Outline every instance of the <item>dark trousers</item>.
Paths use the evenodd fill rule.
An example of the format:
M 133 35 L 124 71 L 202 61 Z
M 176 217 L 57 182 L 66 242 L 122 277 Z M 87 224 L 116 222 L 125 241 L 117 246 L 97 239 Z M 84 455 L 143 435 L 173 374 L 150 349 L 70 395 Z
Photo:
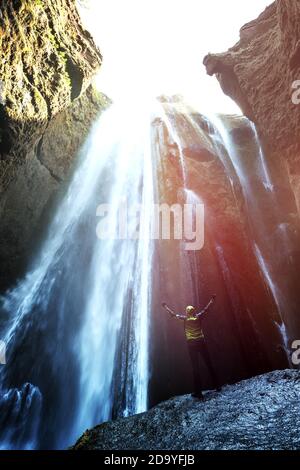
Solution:
M 201 379 L 201 373 L 199 361 L 199 354 L 208 369 L 212 379 L 214 387 L 216 388 L 220 385 L 216 374 L 213 367 L 206 344 L 205 339 L 202 339 L 197 341 L 188 341 L 188 349 L 192 365 L 194 385 L 194 389 L 195 393 L 201 393 L 203 390 L 203 385 Z

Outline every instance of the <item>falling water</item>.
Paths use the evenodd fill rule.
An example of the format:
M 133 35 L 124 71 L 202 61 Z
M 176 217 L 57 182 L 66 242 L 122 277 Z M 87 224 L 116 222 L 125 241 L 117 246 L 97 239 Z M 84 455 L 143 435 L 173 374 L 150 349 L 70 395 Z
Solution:
M 182 272 L 185 279 L 181 281 L 186 283 L 190 286 L 188 290 L 189 290 L 190 300 L 194 305 L 199 305 L 201 301 L 199 280 L 198 265 L 198 250 L 188 250 L 184 240 L 181 245 L 181 256 L 183 267 Z M 185 188 L 186 199 L 186 203 L 190 209 L 189 221 L 186 221 L 186 225 L 190 224 L 190 232 L 194 231 L 195 227 L 192 226 L 196 219 L 195 209 L 200 206 L 204 204 L 203 203 L 199 196 L 193 191 L 189 189 Z M 204 218 L 201 224 L 201 229 L 204 229 Z M 196 235 L 200 236 L 200 232 Z
M 247 163 L 240 153 L 237 146 L 234 143 L 223 117 L 217 115 L 213 115 L 208 117 L 213 126 L 212 133 L 221 160 L 230 175 L 230 164 L 232 164 L 244 194 L 246 204 L 248 208 L 247 213 L 249 218 L 250 228 L 253 234 L 253 250 L 269 288 L 272 294 L 282 321 L 280 325 L 276 323 L 281 335 L 287 356 L 289 358 L 288 337 L 283 318 L 283 313 L 277 286 L 273 278 L 262 251 L 259 245 L 265 242 L 267 232 L 265 224 L 265 215 L 261 208 L 255 193 L 255 188 L 246 167 Z M 265 159 L 264 155 L 255 126 L 244 117 L 247 127 L 252 130 L 256 146 L 255 164 L 256 168 L 256 180 L 262 184 L 265 192 L 264 199 L 269 202 L 272 207 L 276 207 L 276 203 L 274 189 Z M 225 157 L 219 144 L 224 145 L 229 160 Z M 284 251 L 286 244 L 282 236 L 279 240 Z
M 281 313 L 281 307 L 280 294 L 277 287 L 273 281 L 270 275 L 270 271 L 262 254 L 258 246 L 255 243 L 255 250 L 256 256 L 259 262 L 259 264 L 267 282 L 272 294 L 276 304 L 279 313 Z M 287 331 L 284 323 L 282 320 L 281 324 L 276 323 L 276 324 L 283 339 L 283 343 L 285 350 L 287 358 L 290 360 L 289 345 L 289 341 Z
M 259 157 L 258 160 L 260 167 L 259 169 L 262 176 L 262 180 L 264 185 L 266 189 L 272 192 L 274 190 L 274 186 L 272 183 L 270 175 L 268 170 L 267 165 L 262 147 L 260 143 L 257 131 L 255 126 L 253 122 L 250 122 L 251 128 L 255 137 L 256 144 L 258 152 Z
M 110 418 L 113 413 L 128 415 L 146 410 L 148 381 L 148 339 L 151 290 L 151 262 L 153 247 L 150 239 L 153 201 L 153 175 L 151 155 L 151 113 L 141 112 L 128 116 L 128 108 L 113 105 L 97 122 L 82 152 L 77 170 L 51 225 L 47 239 L 31 270 L 23 281 L 3 299 L 3 309 L 8 319 L 6 328 L 2 335 L 7 345 L 8 364 L 1 373 L 0 436 L 6 448 L 64 447 L 74 442 L 84 430 Z M 123 213 L 125 208 L 140 209 L 141 217 L 137 220 Z M 98 229 L 105 213 L 107 235 Z
M 184 149 L 188 148 L 199 141 L 199 132 L 204 139 L 206 134 L 201 133 L 201 129 L 195 124 L 188 111 L 187 105 L 179 100 L 174 103 L 171 99 L 169 102 L 165 103 L 161 110 L 160 117 L 167 130 L 169 141 L 175 143 L 178 154 L 178 160 L 181 180 L 179 184 L 181 188 L 180 194 L 178 202 L 188 208 L 186 213 L 185 228 L 190 234 L 195 232 L 195 222 L 197 218 L 196 212 L 200 206 L 204 208 L 202 200 L 194 191 L 190 189 L 190 183 L 185 160 Z M 182 277 L 180 283 L 184 291 L 189 293 L 189 303 L 200 304 L 200 292 L 197 257 L 199 248 L 197 250 L 188 248 L 187 240 L 184 237 L 179 243 L 179 247 L 180 256 L 178 269 Z M 200 231 L 204 228 L 204 222 L 205 214 L 203 214 L 204 218 L 202 220 Z M 200 238 L 200 232 L 196 235 Z

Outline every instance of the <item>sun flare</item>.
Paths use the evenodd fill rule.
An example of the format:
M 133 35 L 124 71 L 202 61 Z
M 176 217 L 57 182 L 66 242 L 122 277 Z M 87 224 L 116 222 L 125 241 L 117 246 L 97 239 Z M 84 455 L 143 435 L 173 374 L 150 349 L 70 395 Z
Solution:
M 89 0 L 86 8 L 82 8 L 82 15 L 85 23 L 92 33 L 104 56 L 103 66 L 97 80 L 99 89 L 114 99 L 129 97 L 131 101 L 135 98 L 140 99 L 146 96 L 155 96 L 161 94 L 181 94 L 205 111 L 234 113 L 239 111 L 239 107 L 221 92 L 217 81 L 208 77 L 202 64 L 203 58 L 208 52 L 223 52 L 238 40 L 240 25 L 254 18 L 269 4 L 271 0 L 255 0 L 248 2 L 213 0 L 206 2 L 195 0 L 129 0 L 125 2 L 121 0 Z

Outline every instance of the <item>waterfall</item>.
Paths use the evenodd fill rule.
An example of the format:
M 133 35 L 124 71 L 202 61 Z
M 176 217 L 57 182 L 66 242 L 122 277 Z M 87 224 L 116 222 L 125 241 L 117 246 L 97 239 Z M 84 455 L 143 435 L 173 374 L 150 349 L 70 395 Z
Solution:
M 3 300 L 3 310 L 8 320 L 2 334 L 7 346 L 7 365 L 1 372 L 0 430 L 1 442 L 5 442 L 6 448 L 65 447 L 75 441 L 84 430 L 111 418 L 112 414 L 127 415 L 147 410 L 148 366 L 148 337 L 151 303 L 151 281 L 153 244 L 150 238 L 154 192 L 151 152 L 151 112 L 140 110 L 129 114 L 126 106 L 113 105 L 98 121 L 82 151 L 77 170 L 51 224 L 47 238 L 29 273 Z M 100 223 L 105 224 L 107 233 L 99 233 Z M 136 219 L 131 211 L 140 210 L 140 216 Z
M 261 184 L 263 188 L 262 193 L 264 197 L 260 198 L 272 208 L 274 218 L 276 223 L 280 228 L 280 215 L 276 212 L 277 202 L 273 183 L 268 169 L 263 150 L 260 144 L 258 135 L 254 124 L 244 117 L 245 128 L 251 130 L 254 137 L 255 147 L 255 153 L 251 155 L 254 161 L 252 164 L 255 171 L 251 176 L 246 158 L 242 155 L 229 132 L 225 116 L 211 115 L 209 117 L 212 127 L 210 131 L 215 143 L 217 151 L 224 166 L 228 172 L 232 174 L 231 168 L 233 168 L 238 181 L 242 189 L 247 207 L 247 212 L 249 224 L 249 228 L 252 233 L 253 250 L 268 286 L 276 304 L 281 320 L 280 324 L 276 324 L 280 332 L 287 357 L 289 359 L 289 341 L 287 332 L 284 321 L 284 312 L 278 287 L 273 277 L 272 271 L 268 266 L 268 256 L 271 260 L 274 253 L 269 253 L 266 245 L 268 237 L 268 229 L 266 225 L 263 206 L 256 193 L 257 187 L 253 184 Z M 284 252 L 286 245 L 284 238 L 280 233 L 279 242 Z M 222 144 L 226 151 L 226 156 L 222 150 Z
M 283 320 L 284 315 L 282 288 L 276 284 L 268 247 L 268 231 L 253 184 L 257 184 L 264 200 L 271 206 L 274 202 L 274 187 L 255 128 L 243 117 L 243 128 L 249 129 L 254 162 L 249 171 L 247 158 L 243 158 L 226 125 L 226 117 L 204 117 L 184 104 L 153 101 L 133 108 L 133 104 L 115 104 L 98 119 L 80 153 L 75 172 L 57 209 L 40 252 L 36 254 L 25 278 L 1 299 L 1 337 L 7 345 L 7 365 L 0 369 L 0 447 L 8 449 L 67 448 L 87 429 L 107 420 L 142 412 L 148 408 L 153 342 L 150 338 L 154 293 L 158 304 L 159 295 L 153 291 L 153 272 L 160 274 L 159 255 L 163 258 L 162 269 L 167 278 L 164 294 L 181 309 L 189 302 L 202 307 L 209 295 L 219 289 L 221 298 L 227 303 L 218 317 L 214 317 L 227 341 L 227 352 L 232 359 L 237 353 L 246 357 L 239 362 L 246 364 L 248 343 L 242 336 L 254 330 L 256 336 L 262 336 L 256 319 L 247 302 L 241 302 L 236 273 L 231 272 L 235 250 L 247 250 L 249 242 L 265 280 L 251 273 L 248 279 L 263 283 L 263 298 L 269 287 Z M 210 224 L 206 231 L 208 239 L 204 253 L 186 249 L 186 239 L 167 241 L 163 253 L 156 254 L 158 245 L 153 239 L 154 205 L 161 200 L 170 206 L 175 203 L 192 207 L 189 232 L 195 220 L 195 208 L 206 204 L 205 213 Z M 226 194 L 234 212 L 239 213 L 238 197 L 244 198 L 249 231 L 240 246 L 236 239 L 228 251 L 231 240 L 222 237 L 221 230 L 228 231 L 238 219 L 228 214 L 223 226 L 213 220 L 216 213 L 221 218 L 216 195 L 219 183 L 222 187 L 221 198 Z M 283 321 L 276 322 L 271 315 L 264 332 L 279 333 L 288 353 L 288 338 Z M 283 223 L 274 211 L 274 219 L 279 228 L 279 241 L 287 241 Z M 210 174 L 216 175 L 216 181 L 209 187 Z M 157 313 L 159 329 L 163 321 Z M 268 306 L 272 304 L 266 294 Z
M 190 303 L 196 306 L 200 304 L 201 300 L 200 291 L 200 286 L 198 280 L 199 279 L 198 266 L 197 258 L 198 252 L 197 250 L 188 250 L 186 246 L 186 241 L 182 241 L 180 249 L 183 267 L 181 271 L 184 277 L 182 280 L 182 284 L 186 282 L 189 287 L 189 295 Z M 190 224 L 190 230 L 194 230 L 192 226 L 196 218 L 195 209 L 204 206 L 202 201 L 198 195 L 193 191 L 185 187 L 186 203 L 191 208 L 191 212 L 189 217 L 189 221 L 186 225 Z M 201 225 L 204 230 L 204 217 Z M 204 216 L 205 218 L 205 211 Z
M 276 304 L 278 310 L 281 314 L 281 309 L 280 294 L 276 285 L 270 275 L 270 271 L 267 266 L 264 258 L 258 246 L 255 243 L 255 252 L 261 268 L 272 294 Z M 283 320 L 280 325 L 276 323 L 280 333 L 283 340 L 283 344 L 285 352 L 291 366 L 289 344 L 289 340 L 287 332 L 286 327 Z
M 251 128 L 255 137 L 256 145 L 257 145 L 258 153 L 259 174 L 261 175 L 263 183 L 266 189 L 272 192 L 274 191 L 274 186 L 272 183 L 270 174 L 268 170 L 263 150 L 260 143 L 258 134 L 255 126 L 253 122 L 250 122 Z
M 201 229 L 204 229 L 204 223 L 205 213 L 203 201 L 190 187 L 190 180 L 186 166 L 184 151 L 188 147 L 199 140 L 199 134 L 203 137 L 200 129 L 189 116 L 189 108 L 183 101 L 177 101 L 175 96 L 175 103 L 171 100 L 164 103 L 160 112 L 160 118 L 164 125 L 167 131 L 167 142 L 173 144 L 177 150 L 179 179 L 177 183 L 180 190 L 175 198 L 177 203 L 188 208 L 185 214 L 185 231 L 191 233 L 195 231 L 194 225 L 197 218 L 199 208 L 203 208 L 203 212 L 200 217 L 201 219 Z M 189 249 L 187 245 L 187 241 L 184 236 L 180 241 L 177 248 L 180 254 L 178 269 L 181 278 L 180 284 L 184 292 L 188 293 L 188 303 L 197 305 L 201 302 L 200 295 L 200 287 L 198 281 L 198 271 L 197 254 L 200 250 Z M 165 143 L 161 137 L 159 147 L 159 153 L 163 153 L 163 147 Z

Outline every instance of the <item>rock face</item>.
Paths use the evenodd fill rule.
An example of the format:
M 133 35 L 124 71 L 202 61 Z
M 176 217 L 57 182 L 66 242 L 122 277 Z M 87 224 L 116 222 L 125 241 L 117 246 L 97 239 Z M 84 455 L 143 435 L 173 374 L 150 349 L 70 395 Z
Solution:
M 0 16 L 0 172 L 0 215 L 1 219 L 0 238 L 0 290 L 7 288 L 24 269 L 28 254 L 35 251 L 46 210 L 52 204 L 53 196 L 67 176 L 72 162 L 84 140 L 93 121 L 101 110 L 109 104 L 107 98 L 95 91 L 90 85 L 93 76 L 101 64 L 102 58 L 90 35 L 83 27 L 74 0 L 35 0 L 8 0 L 1 5 Z
M 75 450 L 139 450 L 296 450 L 300 449 L 299 423 L 300 409 L 299 399 L 300 387 L 300 372 L 289 370 L 271 373 L 244 381 L 232 386 L 223 387 L 221 393 L 207 392 L 204 402 L 200 402 L 188 396 L 184 396 L 171 399 L 142 414 L 106 423 L 86 432 L 78 441 L 74 447 Z
M 1 144 L 0 149 L 2 156 L 10 152 L 24 151 L 24 146 L 29 146 L 46 126 L 48 121 L 60 111 L 64 109 L 87 88 L 93 75 L 101 64 L 102 58 L 91 37 L 83 28 L 73 0 L 7 0 L 1 8 L 0 23 L 0 36 L 1 58 L 0 65 L 1 99 L 0 115 L 1 119 Z
M 265 168 L 273 184 L 272 190 L 276 196 L 275 208 L 283 214 L 280 224 L 273 224 L 273 234 L 282 232 L 286 238 L 285 242 L 278 246 L 276 260 L 277 267 L 275 276 L 280 283 L 285 278 L 286 285 L 280 291 L 282 313 L 288 326 L 288 336 L 293 339 L 299 338 L 300 326 L 298 309 L 299 301 L 299 282 L 298 275 L 300 267 L 300 220 L 299 216 L 300 202 L 300 147 L 298 134 L 300 126 L 299 82 L 300 72 L 300 3 L 295 0 L 278 0 L 272 4 L 255 20 L 245 25 L 240 32 L 240 41 L 225 53 L 210 54 L 203 59 L 209 75 L 216 75 L 224 92 L 236 101 L 246 116 L 255 123 L 262 146 L 265 159 Z M 291 250 L 287 257 L 279 255 L 285 250 L 284 246 Z
M 150 402 L 152 406 L 174 395 L 183 395 L 192 390 L 190 365 L 182 324 L 164 314 L 161 308 L 161 302 L 165 302 L 177 312 L 182 312 L 187 304 L 203 307 L 213 294 L 217 292 L 216 302 L 202 322 L 213 364 L 222 383 L 231 383 L 269 371 L 288 367 L 284 341 L 281 331 L 283 327 L 280 315 L 283 311 L 289 342 L 298 338 L 299 325 L 295 284 L 298 280 L 298 272 L 294 264 L 297 244 L 290 242 L 282 249 L 282 235 L 278 226 L 287 222 L 290 209 L 289 205 L 275 207 L 277 194 L 285 194 L 288 201 L 293 201 L 293 194 L 289 186 L 282 183 L 282 190 L 273 191 L 266 185 L 265 176 L 262 171 L 264 161 L 251 123 L 243 116 L 220 116 L 220 126 L 225 128 L 224 142 L 208 118 L 183 103 L 165 102 L 164 107 L 166 117 L 173 130 L 172 136 L 163 121 L 157 119 L 154 124 L 154 148 L 158 149 L 160 156 L 158 167 L 158 181 L 161 200 L 171 206 L 182 202 L 185 186 L 204 204 L 205 212 L 204 247 L 200 250 L 185 253 L 179 240 L 161 240 L 154 266 L 153 306 L 152 310 Z M 212 385 L 209 374 L 204 365 L 202 377 L 204 386 L 209 389 Z M 180 142 L 180 149 L 184 157 L 185 182 L 183 183 L 183 170 L 176 142 Z M 271 281 L 276 282 L 276 288 L 283 294 L 281 299 L 274 298 Z M 231 142 L 229 147 L 225 148 L 225 141 Z
M 22 160 L 17 164 L 13 162 L 8 173 L 11 178 L 9 183 L 0 194 L 0 215 L 1 219 L 0 234 L 0 290 L 5 290 L 17 277 L 22 275 L 26 269 L 27 263 L 37 251 L 37 246 L 43 237 L 43 230 L 48 221 L 60 190 L 63 190 L 68 179 L 69 174 L 80 148 L 88 134 L 90 128 L 97 115 L 109 105 L 109 100 L 103 95 L 99 93 L 92 86 L 67 108 L 56 115 L 31 149 L 22 155 Z
M 210 54 L 203 60 L 209 75 L 216 75 L 224 92 L 236 101 L 246 116 L 255 122 L 263 142 L 269 161 L 276 160 L 281 161 L 283 171 L 287 170 L 290 182 L 293 189 L 299 210 L 300 206 L 300 141 L 298 136 L 300 123 L 299 84 L 295 83 L 300 77 L 300 3 L 296 0 L 278 0 L 272 4 L 255 20 L 245 25 L 240 32 L 240 41 L 227 52 L 219 54 Z

